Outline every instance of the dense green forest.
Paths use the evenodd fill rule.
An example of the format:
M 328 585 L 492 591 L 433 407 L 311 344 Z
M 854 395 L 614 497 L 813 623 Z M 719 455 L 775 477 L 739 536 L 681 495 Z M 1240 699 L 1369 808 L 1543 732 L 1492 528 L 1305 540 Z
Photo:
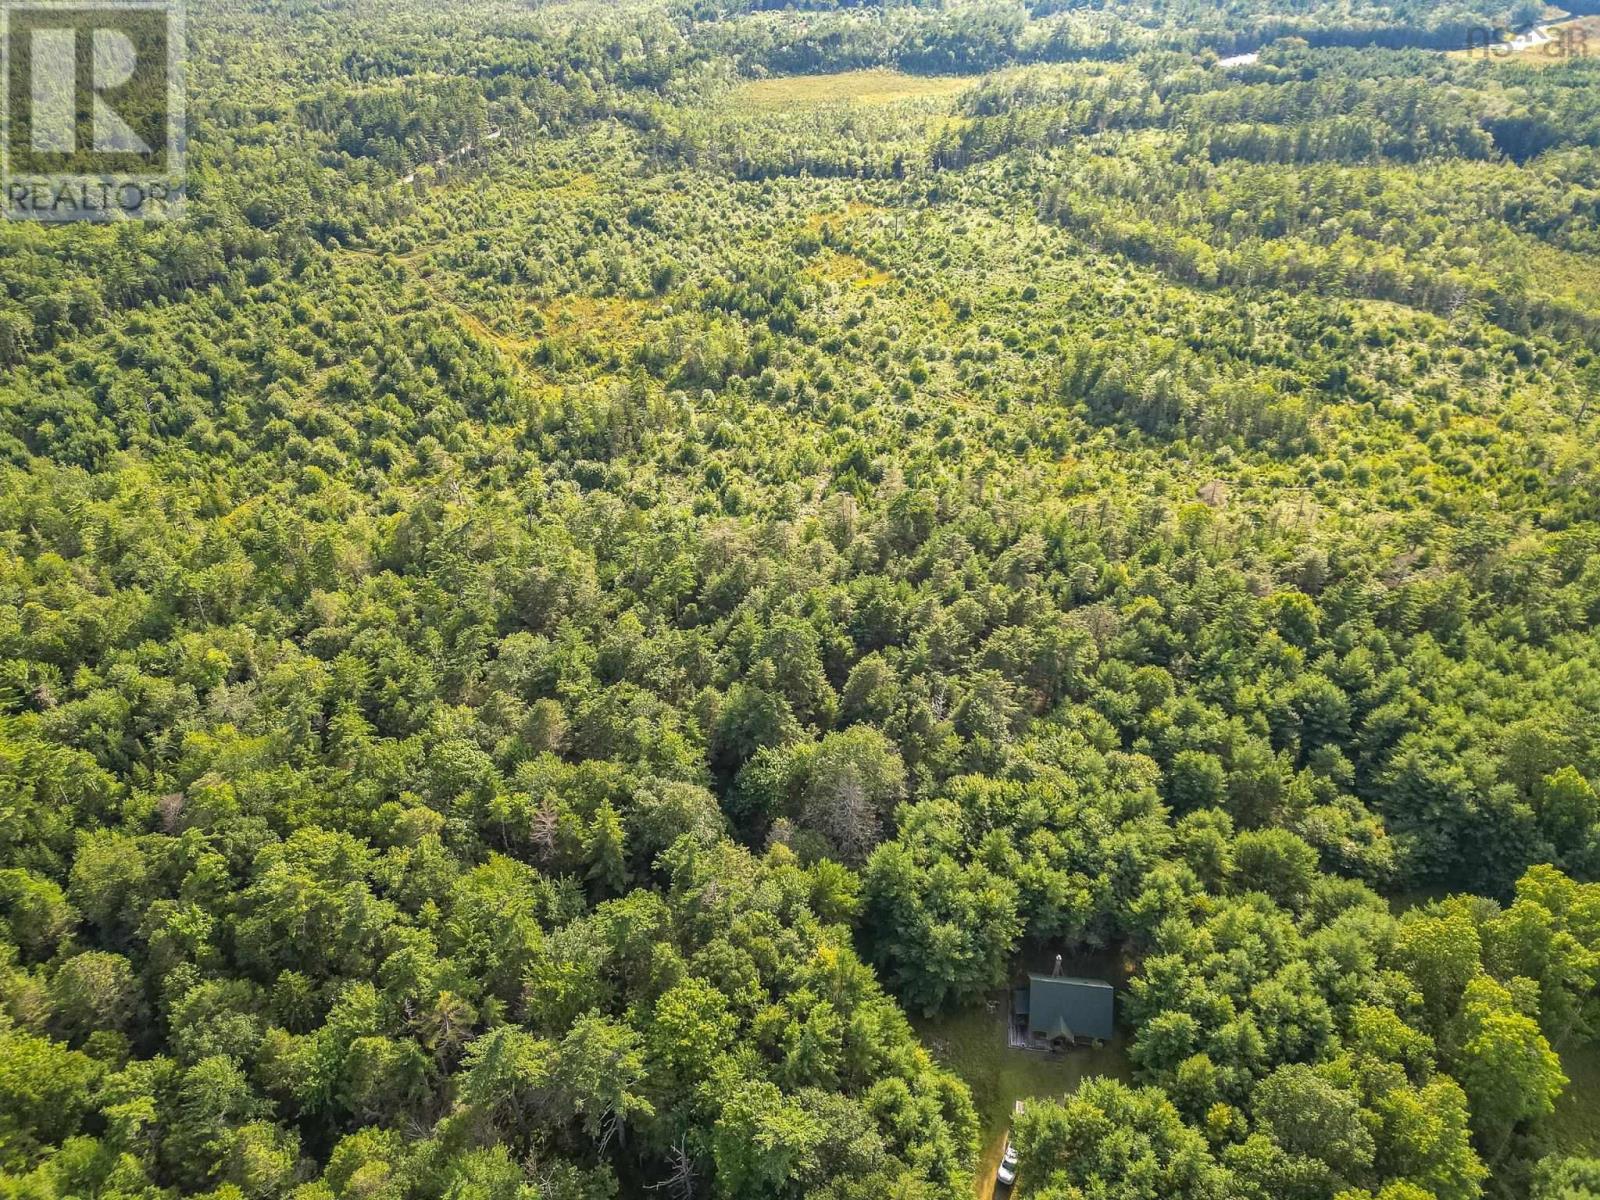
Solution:
M 995 1130 L 935 1029 L 994 1000 L 1041 953 L 1117 961 L 1125 1074 L 1033 1097 L 1015 1128 L 1019 1196 L 1044 1200 L 1580 1200 L 1600 1193 L 1600 319 L 1600 56 L 1462 55 L 1469 31 L 1540 18 L 1532 0 L 935 2 L 192 0 L 188 14 L 190 207 L 172 223 L 0 224 L 0 1200 L 691 1200 L 947 1200 L 989 1193 Z

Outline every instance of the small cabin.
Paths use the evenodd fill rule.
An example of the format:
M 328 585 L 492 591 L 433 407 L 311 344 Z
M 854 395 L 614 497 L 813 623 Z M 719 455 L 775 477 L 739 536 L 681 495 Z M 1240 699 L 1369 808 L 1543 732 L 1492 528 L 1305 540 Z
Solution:
M 1110 1040 L 1114 1032 L 1114 989 L 1109 982 L 1059 975 L 1029 974 L 1027 986 L 1017 988 L 1013 997 L 1013 1019 L 1018 1026 L 1026 1025 L 1027 1042 L 1037 1047 L 1064 1046 Z

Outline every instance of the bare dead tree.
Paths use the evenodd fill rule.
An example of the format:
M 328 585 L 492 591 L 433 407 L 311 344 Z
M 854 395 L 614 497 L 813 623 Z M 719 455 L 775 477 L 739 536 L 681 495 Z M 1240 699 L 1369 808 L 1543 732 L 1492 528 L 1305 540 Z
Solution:
M 813 797 L 807 822 L 825 835 L 849 862 L 860 861 L 877 841 L 880 833 L 879 817 L 861 777 L 853 769 L 824 793 Z
M 681 1135 L 678 1140 L 667 1152 L 670 1173 L 659 1182 L 647 1186 L 647 1190 L 664 1193 L 676 1200 L 693 1200 L 695 1192 L 694 1162 L 687 1150 L 685 1136 Z
M 537 854 L 541 861 L 548 861 L 553 854 L 557 838 L 559 819 L 558 812 L 554 800 L 547 796 L 532 817 L 530 824 L 529 838 Z

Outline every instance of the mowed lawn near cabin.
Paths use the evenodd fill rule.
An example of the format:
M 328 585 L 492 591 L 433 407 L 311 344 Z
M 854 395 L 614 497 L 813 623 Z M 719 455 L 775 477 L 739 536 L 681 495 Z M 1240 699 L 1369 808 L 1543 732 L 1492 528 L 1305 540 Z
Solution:
M 1559 1099 L 1546 1127 L 1552 1142 L 1561 1154 L 1585 1157 L 1600 1157 L 1600 1104 L 1595 1100 L 1600 1094 L 1600 1046 L 1591 1044 L 1566 1047 L 1560 1051 L 1562 1067 L 1570 1082 Z
M 737 101 L 752 108 L 776 111 L 800 106 L 833 104 L 846 102 L 865 105 L 884 105 L 902 101 L 953 95 L 973 85 L 977 80 L 970 76 L 916 76 L 885 68 L 878 68 L 828 74 L 784 76 L 753 81 L 740 85 L 732 95 Z
M 913 1024 L 921 1040 L 940 1063 L 960 1076 L 969 1085 L 979 1117 L 983 1142 L 975 1179 L 975 1195 L 984 1200 L 994 1195 L 995 1178 L 1016 1101 L 1039 1097 L 1060 1097 L 1074 1092 L 1085 1078 L 1107 1075 L 1131 1083 L 1132 1071 L 1121 1033 L 1103 1048 L 1079 1048 L 1059 1054 L 1008 1048 L 1006 1035 L 1007 1009 L 1003 999 L 992 1013 L 981 1008 L 936 1018 L 913 1018 Z

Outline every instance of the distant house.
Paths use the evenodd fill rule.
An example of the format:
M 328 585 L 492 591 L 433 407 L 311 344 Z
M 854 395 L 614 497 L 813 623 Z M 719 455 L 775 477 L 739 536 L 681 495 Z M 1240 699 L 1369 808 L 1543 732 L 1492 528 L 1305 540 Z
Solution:
M 1109 982 L 1067 976 L 1030 974 L 1027 986 L 1016 989 L 1013 999 L 1013 1019 L 1018 1028 L 1025 1026 L 1027 1043 L 1039 1047 L 1109 1040 L 1114 1032 L 1114 990 Z

